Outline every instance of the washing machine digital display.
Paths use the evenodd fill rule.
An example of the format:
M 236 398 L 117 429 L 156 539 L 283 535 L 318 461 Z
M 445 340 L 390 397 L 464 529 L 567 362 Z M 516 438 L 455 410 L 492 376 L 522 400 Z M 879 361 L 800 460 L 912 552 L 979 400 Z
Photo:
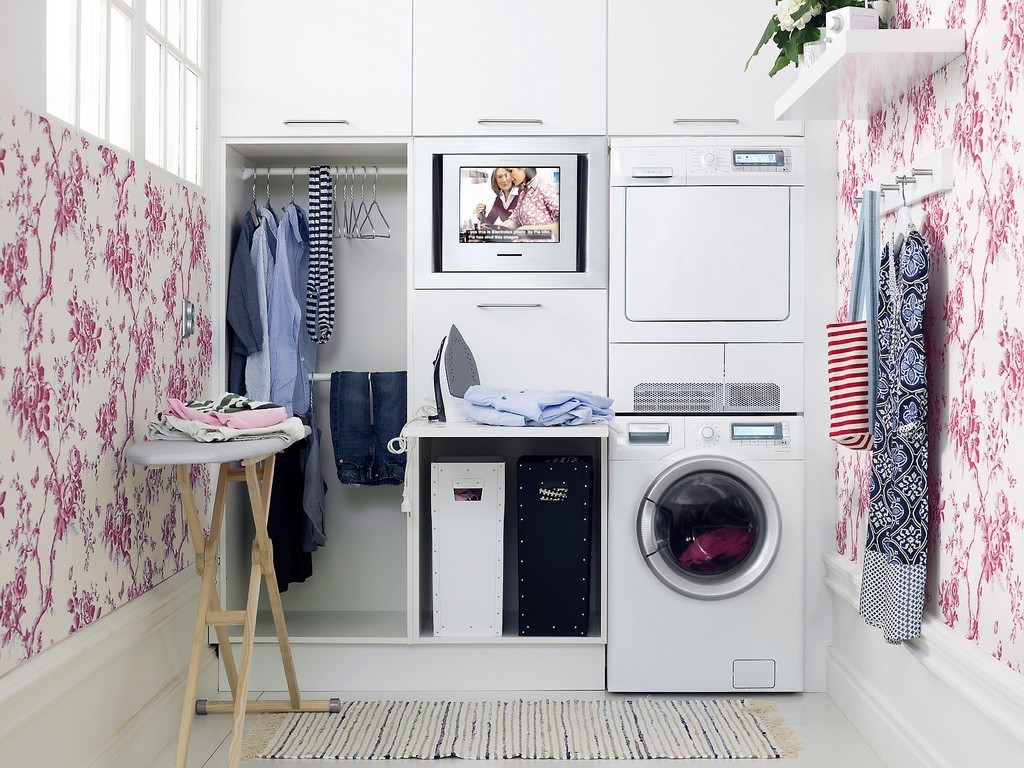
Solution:
M 741 441 L 744 440 L 781 440 L 783 437 L 783 428 L 781 422 L 761 423 L 757 424 L 743 423 L 731 423 L 731 436 L 733 440 Z

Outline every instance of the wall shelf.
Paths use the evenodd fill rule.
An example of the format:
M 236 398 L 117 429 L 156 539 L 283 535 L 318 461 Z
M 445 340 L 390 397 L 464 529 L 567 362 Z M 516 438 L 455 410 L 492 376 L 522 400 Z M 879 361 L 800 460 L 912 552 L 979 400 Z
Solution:
M 896 30 L 849 30 L 829 45 L 819 59 L 775 103 L 776 120 L 839 119 L 867 118 L 894 101 L 901 95 L 964 53 L 966 37 L 963 29 L 900 29 Z

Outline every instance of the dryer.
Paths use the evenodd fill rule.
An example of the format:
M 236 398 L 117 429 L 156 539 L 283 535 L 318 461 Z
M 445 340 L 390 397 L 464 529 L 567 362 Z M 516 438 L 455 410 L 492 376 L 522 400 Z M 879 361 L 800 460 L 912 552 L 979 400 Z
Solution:
M 736 137 L 693 137 L 666 139 L 615 139 L 611 149 L 609 304 L 609 391 L 621 412 L 642 413 L 753 412 L 799 412 L 803 411 L 804 269 L 804 194 L 805 160 L 803 139 L 788 137 L 747 138 L 736 144 Z
M 800 691 L 803 687 L 804 572 L 803 421 L 799 416 L 618 417 L 609 447 L 607 688 L 616 692 L 685 692 Z

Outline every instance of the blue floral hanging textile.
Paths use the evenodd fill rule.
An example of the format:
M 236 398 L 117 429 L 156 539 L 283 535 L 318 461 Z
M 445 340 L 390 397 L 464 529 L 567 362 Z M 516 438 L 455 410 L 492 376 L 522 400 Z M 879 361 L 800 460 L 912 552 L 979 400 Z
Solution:
M 891 242 L 883 248 L 880 266 L 878 314 L 878 385 L 876 393 L 869 517 L 859 612 L 868 624 L 882 629 L 887 642 L 895 644 L 919 636 L 924 600 L 928 530 L 927 485 L 928 446 L 927 441 L 927 392 L 923 324 L 923 313 L 927 292 L 929 267 L 928 246 L 921 233 L 911 229 L 897 255 Z

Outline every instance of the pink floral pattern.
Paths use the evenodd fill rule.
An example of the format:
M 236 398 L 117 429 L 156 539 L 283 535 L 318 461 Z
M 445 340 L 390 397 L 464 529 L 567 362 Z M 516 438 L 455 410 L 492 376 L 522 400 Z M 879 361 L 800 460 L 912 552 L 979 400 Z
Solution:
M 966 28 L 967 53 L 867 121 L 840 122 L 838 129 L 840 209 L 838 301 L 842 317 L 848 296 L 856 223 L 852 199 L 865 179 L 864 169 L 883 163 L 903 165 L 940 147 L 952 147 L 957 170 L 953 192 L 925 200 L 923 232 L 932 245 L 931 287 L 925 313 L 930 395 L 928 429 L 931 448 L 929 506 L 932 511 L 927 612 L 1017 672 L 1024 672 L 1024 504 L 1020 490 L 1024 467 L 1024 233 L 1019 213 L 1024 207 L 1024 170 L 1020 139 L 1024 132 L 1024 82 L 1024 2 L 1013 0 L 905 0 L 893 22 L 895 27 L 925 27 L 942 18 L 945 26 Z M 837 550 L 852 561 L 860 560 L 866 507 L 863 489 L 868 457 L 840 449 L 838 464 Z M 893 222 L 882 221 L 886 233 Z
M 188 397 L 206 392 L 212 356 L 212 326 L 203 309 L 209 305 L 211 269 L 207 248 L 208 220 L 206 200 L 184 186 L 140 170 L 134 161 L 42 117 L 0 102 L 0 547 L 0 674 L 141 594 L 187 565 L 187 533 L 172 472 L 150 473 L 126 462 L 123 454 L 167 396 Z M 197 335 L 183 341 L 178 333 L 178 303 L 186 295 L 198 306 Z M 205 471 L 194 472 L 200 506 L 210 493 Z

